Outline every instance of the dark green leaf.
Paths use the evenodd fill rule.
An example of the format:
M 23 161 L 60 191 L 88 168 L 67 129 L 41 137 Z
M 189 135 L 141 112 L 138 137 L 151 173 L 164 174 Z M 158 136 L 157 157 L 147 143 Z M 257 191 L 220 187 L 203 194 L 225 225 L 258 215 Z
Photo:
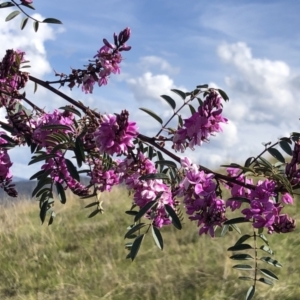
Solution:
M 56 184 L 57 192 L 60 200 L 62 204 L 65 204 L 66 202 L 66 198 L 65 191 L 62 185 L 58 182 L 54 183 Z
M 169 178 L 166 174 L 160 173 L 152 173 L 150 174 L 143 175 L 138 179 L 141 180 L 145 180 L 160 179 L 164 179 L 168 180 Z
M 253 299 L 255 292 L 255 287 L 254 285 L 252 286 L 248 289 L 247 295 L 246 293 L 246 298 L 244 299 L 249 300 Z
M 45 170 L 41 170 L 35 173 L 35 174 L 31 176 L 29 180 L 32 180 L 37 178 L 44 174 Z
M 207 84 L 203 84 L 201 85 L 197 85 L 197 88 L 200 89 L 204 89 L 208 88 L 209 85 Z
M 174 111 L 176 107 L 176 103 L 170 96 L 166 95 L 161 95 L 161 97 L 165 100 L 166 100 L 167 103 L 171 106 Z
M 190 111 L 193 116 L 194 112 L 195 114 L 196 112 L 195 108 L 191 105 L 189 104 Z
M 78 167 L 80 167 L 82 166 L 82 162 L 86 161 L 85 160 L 85 157 L 83 145 L 81 140 L 78 136 L 76 139 L 74 152 L 76 157 Z
M 6 22 L 11 20 L 16 17 L 16 16 L 20 14 L 20 11 L 17 10 L 12 12 L 6 17 L 5 22 L 6 20 Z
M 268 277 L 274 280 L 279 280 L 279 278 L 272 272 L 266 269 L 260 269 L 260 272 L 267 277 Z
M 145 112 L 155 119 L 156 120 L 161 124 L 163 123 L 162 119 L 153 112 L 150 110 L 145 108 L 141 108 L 139 109 Z
M 34 6 L 31 4 L 24 3 L 20 4 L 22 5 L 33 10 L 35 10 Z
M 138 211 L 128 210 L 130 211 L 125 211 L 126 214 L 134 216 L 137 215 Z
M 58 125 L 45 125 L 41 126 L 41 129 L 44 130 L 53 130 L 51 129 L 58 130 L 60 129 L 65 130 L 70 130 L 70 126 L 60 124 Z
M 21 22 L 20 27 L 22 31 L 25 27 L 28 21 L 28 17 L 27 17 L 23 18 L 23 20 Z
M 45 201 L 42 205 L 42 206 L 40 210 L 40 218 L 43 225 L 45 219 L 48 207 L 48 201 Z
M 16 5 L 11 2 L 4 2 L 0 4 L 0 8 L 5 8 L 14 6 Z
M 259 259 L 267 263 L 276 267 L 277 267 L 281 268 L 282 266 L 278 261 L 273 259 L 270 257 L 262 257 Z
M 237 260 L 249 260 L 254 258 L 250 255 L 248 254 L 236 254 L 232 256 L 231 255 L 230 259 Z
M 47 18 L 42 21 L 44 23 L 58 24 L 62 24 L 63 23 L 59 20 L 54 18 Z
M 172 223 L 174 226 L 176 228 L 180 230 L 182 229 L 182 226 L 180 220 L 177 215 L 175 211 L 174 211 L 172 207 L 167 204 L 165 204 L 165 209 L 168 214 L 170 219 L 171 219 Z
M 33 164 L 44 160 L 48 160 L 48 159 L 56 157 L 56 154 L 46 154 L 44 155 L 40 155 L 32 159 L 28 164 L 28 165 L 32 165 Z
M 221 96 L 225 101 L 229 101 L 229 97 L 228 96 L 223 90 L 219 89 L 217 89 Z
M 131 248 L 130 257 L 132 261 L 133 261 L 138 253 L 139 250 L 145 236 L 145 234 L 143 234 L 139 236 L 135 239 Z
M 224 222 L 223 224 L 228 225 L 236 224 L 241 223 L 249 222 L 249 220 L 248 220 L 244 217 L 236 217 L 238 218 L 231 219 Z
M 159 164 L 168 166 L 174 168 L 176 168 L 177 167 L 175 162 L 168 160 L 159 160 L 155 162 L 155 164 Z
M 124 237 L 125 238 L 126 238 L 131 235 L 138 230 L 139 230 L 145 226 L 147 225 L 144 223 L 139 223 L 135 225 L 130 229 L 128 230 Z
M 183 125 L 183 121 L 181 115 L 178 115 L 178 122 L 181 128 Z
M 153 238 L 156 244 L 159 249 L 163 250 L 163 239 L 161 234 L 159 230 L 159 229 L 154 226 L 152 226 L 152 232 Z
M 37 21 L 36 20 L 33 24 L 34 31 L 37 32 L 39 27 L 39 22 Z
M 274 285 L 274 282 L 271 280 L 267 278 L 259 278 L 258 281 L 264 283 L 268 285 Z
M 54 217 L 51 213 L 51 215 L 48 222 L 48 226 L 52 225 L 52 224 L 54 220 Z
M 67 167 L 68 170 L 70 174 L 73 178 L 79 182 L 80 182 L 80 178 L 78 172 L 76 168 L 73 164 L 69 159 L 65 159 L 65 160 Z
M 180 90 L 176 89 L 172 89 L 170 90 L 180 96 L 184 101 L 186 97 L 186 93 Z
M 47 179 L 41 180 L 39 181 L 35 189 L 34 189 L 32 193 L 32 197 L 34 197 L 37 192 L 45 185 L 50 184 L 52 183 L 52 179 L 48 178 L 45 178 Z
M 253 249 L 253 247 L 251 245 L 247 244 L 239 244 L 228 248 L 227 251 L 239 251 L 244 250 Z
M 244 242 L 248 239 L 252 237 L 251 236 L 247 234 L 245 235 L 244 235 L 241 237 L 239 239 L 235 244 L 236 245 L 242 244 Z
M 249 265 L 243 264 L 237 264 L 239 265 L 234 265 L 232 268 L 240 270 L 253 270 L 253 267 Z
M 99 209 L 97 209 L 91 213 L 88 217 L 89 218 L 91 218 L 98 214 L 101 210 Z
M 253 161 L 254 159 L 254 157 L 249 157 L 246 161 L 244 165 L 245 167 L 249 167 Z
M 51 189 L 47 187 L 46 188 L 40 189 L 36 194 L 36 198 L 40 197 L 41 196 L 42 196 L 40 200 L 41 201 L 46 200 L 44 199 L 49 198 L 49 194 L 51 191 Z
M 149 145 L 148 150 L 148 156 L 149 160 L 152 160 L 153 156 L 153 147 Z
M 149 202 L 145 205 L 144 205 L 136 215 L 134 219 L 134 222 L 136 222 L 148 212 L 157 202 L 157 200 L 154 200 Z
M 261 163 L 262 164 L 270 169 L 272 169 L 272 164 L 265 159 L 266 158 L 260 157 L 259 159 Z
M 292 156 L 293 154 L 293 152 L 290 145 L 287 141 L 283 140 L 284 141 L 280 141 L 279 144 L 282 149 L 289 155 Z
M 92 207 L 96 205 L 99 205 L 99 201 L 95 201 L 97 202 L 93 202 L 85 206 L 85 208 L 87 208 Z
M 268 148 L 268 152 L 275 158 L 280 161 L 280 162 L 285 163 L 285 160 L 283 156 L 277 149 L 273 148 Z

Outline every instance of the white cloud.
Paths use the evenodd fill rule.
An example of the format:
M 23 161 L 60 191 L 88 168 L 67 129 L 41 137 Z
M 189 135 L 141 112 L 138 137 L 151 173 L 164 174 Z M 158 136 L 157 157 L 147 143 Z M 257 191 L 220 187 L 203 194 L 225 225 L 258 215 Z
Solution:
M 150 72 L 145 72 L 142 76 L 135 78 L 128 79 L 127 82 L 129 86 L 135 97 L 136 101 L 141 102 L 149 100 L 156 100 L 160 98 L 159 96 L 170 92 L 170 89 L 175 88 L 174 82 L 169 76 L 164 74 L 154 75 Z
M 147 71 L 155 69 L 156 70 L 158 70 L 166 72 L 170 74 L 176 74 L 181 70 L 178 68 L 174 67 L 171 65 L 164 59 L 160 57 L 156 56 L 146 56 L 139 59 L 139 66 Z

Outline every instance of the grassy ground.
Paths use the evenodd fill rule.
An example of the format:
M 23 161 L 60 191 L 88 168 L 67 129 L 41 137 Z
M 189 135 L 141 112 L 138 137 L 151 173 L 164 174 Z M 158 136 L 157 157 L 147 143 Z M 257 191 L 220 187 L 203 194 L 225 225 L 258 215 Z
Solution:
M 126 260 L 127 251 L 124 247 L 124 235 L 127 226 L 132 223 L 132 217 L 125 215 L 124 211 L 130 208 L 130 200 L 124 191 L 119 189 L 109 194 L 103 195 L 105 213 L 88 220 L 87 216 L 92 210 L 82 208 L 88 201 L 84 203 L 80 200 L 70 199 L 65 206 L 56 205 L 57 217 L 52 226 L 41 225 L 38 216 L 39 212 L 37 202 L 22 201 L 14 206 L 0 210 L 0 299 L 37 299 L 42 300 L 53 299 L 75 299 L 82 300 L 99 299 L 116 300 L 185 299 L 189 300 L 206 299 L 243 299 L 251 282 L 237 280 L 238 275 L 246 275 L 230 268 L 234 263 L 228 257 L 233 253 L 225 251 L 238 240 L 238 234 L 234 232 L 222 238 L 211 239 L 205 236 L 198 237 L 198 231 L 195 224 L 186 219 L 183 230 L 179 231 L 170 226 L 162 231 L 166 248 L 162 251 L 155 246 L 150 233 L 146 238 L 135 261 Z M 300 269 L 299 247 L 300 241 L 298 229 L 293 234 L 268 236 L 271 244 L 276 252 L 275 258 L 283 264 L 282 270 L 268 265 L 263 265 L 277 274 L 280 280 L 272 287 L 258 283 L 258 293 L 254 299 L 300 299 L 299 273 Z M 296 204 L 290 210 L 293 215 L 300 216 L 299 209 Z

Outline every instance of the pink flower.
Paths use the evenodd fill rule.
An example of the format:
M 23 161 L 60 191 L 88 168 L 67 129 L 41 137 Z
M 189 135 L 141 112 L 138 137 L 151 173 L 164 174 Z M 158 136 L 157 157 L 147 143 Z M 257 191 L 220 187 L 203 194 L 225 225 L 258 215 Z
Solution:
M 95 133 L 95 140 L 96 144 L 99 149 L 100 153 L 106 153 L 111 155 L 116 154 L 127 154 L 129 148 L 134 147 L 133 143 L 133 139 L 138 135 L 136 123 L 134 122 L 129 122 L 128 119 L 129 113 L 125 110 L 119 115 L 103 115 L 103 120 L 100 126 Z
M 33 0 L 21 0 L 22 4 L 32 4 L 33 2 Z
M 282 197 L 281 199 L 283 203 L 288 204 L 293 204 L 293 197 L 288 193 L 284 193 L 283 192 Z

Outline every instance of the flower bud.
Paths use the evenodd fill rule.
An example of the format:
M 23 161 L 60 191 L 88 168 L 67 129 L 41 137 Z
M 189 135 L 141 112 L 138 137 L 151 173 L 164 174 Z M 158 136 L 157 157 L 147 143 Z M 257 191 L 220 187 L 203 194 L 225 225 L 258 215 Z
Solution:
M 116 46 L 110 43 L 105 39 L 103 39 L 103 43 L 108 47 L 111 49 L 115 49 L 116 47 Z

